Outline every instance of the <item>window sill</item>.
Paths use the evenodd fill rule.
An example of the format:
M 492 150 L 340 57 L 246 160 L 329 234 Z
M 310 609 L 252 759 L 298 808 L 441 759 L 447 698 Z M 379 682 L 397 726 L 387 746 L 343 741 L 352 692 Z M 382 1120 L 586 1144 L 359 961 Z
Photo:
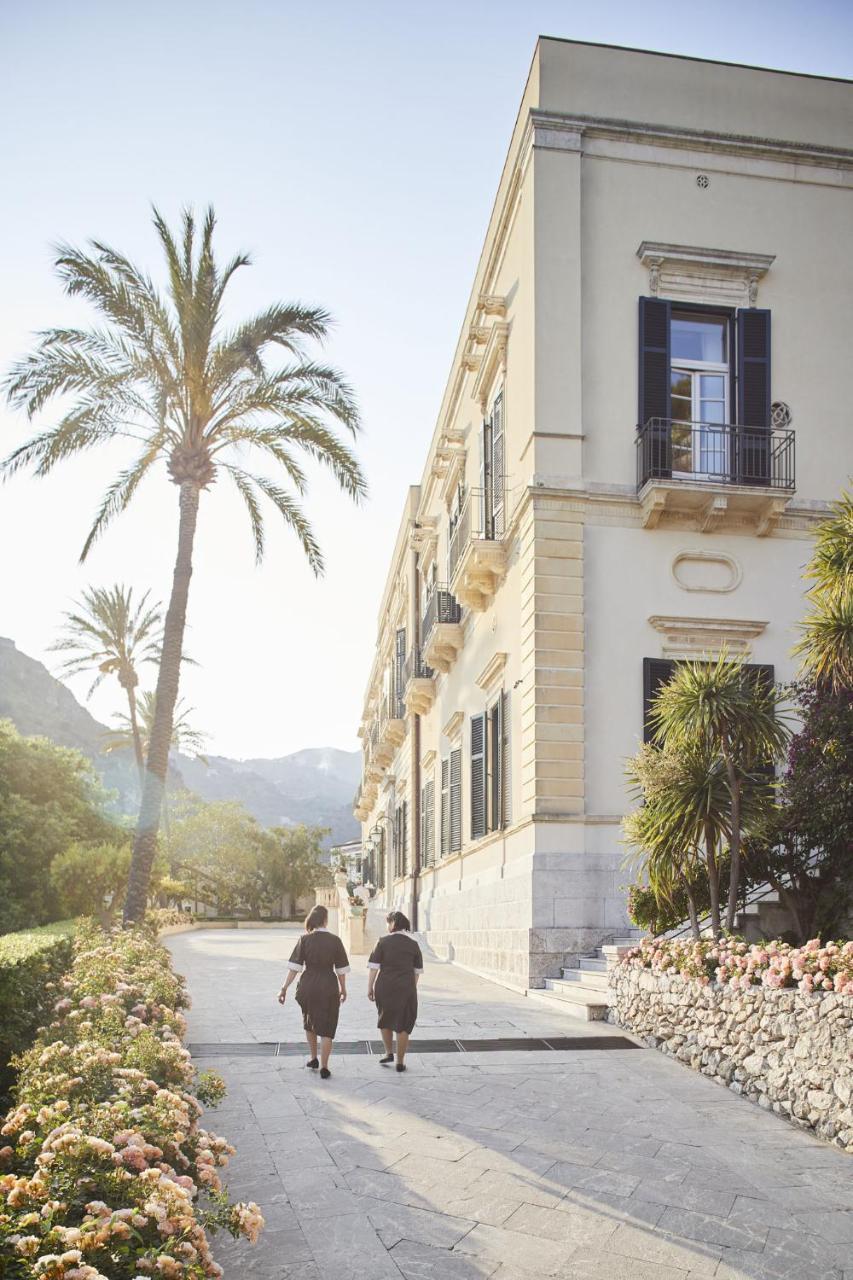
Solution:
M 772 534 L 793 496 L 790 491 L 766 486 L 744 486 L 707 480 L 678 479 L 674 480 L 650 479 L 643 484 L 639 492 L 643 527 L 651 529 L 674 522 L 705 533 L 735 529 L 752 531 L 756 536 L 763 537 Z

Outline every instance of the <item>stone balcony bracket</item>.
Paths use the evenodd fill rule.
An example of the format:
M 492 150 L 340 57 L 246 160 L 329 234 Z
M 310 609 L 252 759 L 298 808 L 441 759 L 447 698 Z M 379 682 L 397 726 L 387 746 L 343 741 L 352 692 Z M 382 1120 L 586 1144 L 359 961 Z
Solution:
M 784 514 L 792 495 L 763 486 L 717 485 L 711 483 L 676 480 L 650 479 L 644 484 L 639 495 L 642 521 L 644 528 L 651 529 L 674 522 L 704 533 L 714 533 L 729 529 L 750 530 L 757 536 L 763 537 L 772 534 Z M 456 591 L 457 597 L 463 602 L 463 593 Z
M 461 623 L 438 622 L 434 625 L 424 647 L 423 658 L 426 665 L 442 673 L 448 672 L 462 649 L 464 641 L 464 632 Z
M 405 692 L 405 699 L 406 707 L 410 714 L 425 716 L 431 709 L 435 699 L 435 682 L 433 678 L 415 677 L 408 682 Z
M 507 563 L 506 543 L 482 539 L 471 539 L 461 554 L 452 585 L 452 589 L 459 603 L 475 612 L 482 612 L 490 606 L 506 573 Z
M 386 756 L 389 764 L 405 737 L 406 727 L 406 720 L 399 718 L 390 718 L 384 722 L 380 735 L 380 755 Z

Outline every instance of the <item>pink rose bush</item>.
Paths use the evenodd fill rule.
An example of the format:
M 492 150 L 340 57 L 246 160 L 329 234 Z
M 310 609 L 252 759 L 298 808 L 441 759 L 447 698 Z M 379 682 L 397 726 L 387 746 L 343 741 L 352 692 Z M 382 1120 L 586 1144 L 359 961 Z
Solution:
M 626 956 L 625 963 L 663 974 L 673 974 L 705 984 L 713 981 L 734 990 L 758 986 L 774 989 L 796 989 L 805 993 L 834 993 L 853 997 L 853 941 L 822 943 L 814 938 L 799 948 L 780 941 L 751 944 L 734 937 L 725 936 L 718 941 L 662 938 L 646 939 Z
M 181 979 L 170 970 L 168 953 L 141 930 L 107 934 L 88 926 L 78 936 L 72 970 L 57 985 L 53 1018 L 19 1062 L 18 1101 L 0 1128 L 0 1274 L 7 1280 L 198 1280 L 223 1274 L 211 1255 L 208 1233 L 223 1228 L 254 1243 L 264 1223 L 257 1205 L 230 1202 L 220 1176 L 234 1148 L 201 1125 L 202 1103 L 213 1105 L 224 1096 L 224 1083 L 212 1072 L 197 1076 L 182 1041 L 188 999 Z

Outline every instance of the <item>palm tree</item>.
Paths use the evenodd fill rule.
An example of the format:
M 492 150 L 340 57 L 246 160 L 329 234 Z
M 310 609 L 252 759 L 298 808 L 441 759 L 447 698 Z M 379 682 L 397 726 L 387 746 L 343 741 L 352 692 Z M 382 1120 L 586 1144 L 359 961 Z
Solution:
M 725 926 L 730 932 L 734 927 L 741 874 L 741 854 L 745 790 L 762 786 L 762 769 L 780 754 L 790 733 L 779 716 L 779 695 L 775 689 L 744 669 L 743 663 L 723 652 L 715 662 L 681 662 L 668 682 L 658 692 L 651 714 L 656 739 L 662 746 L 692 747 L 713 757 L 718 754 L 723 764 L 729 794 L 730 814 L 728 825 L 731 861 Z
M 109 486 L 82 549 L 83 560 L 114 517 L 126 509 L 143 479 L 161 459 L 178 491 L 179 521 L 178 544 L 156 691 L 156 705 L 124 913 L 128 924 L 142 918 L 156 845 L 178 687 L 200 496 L 219 478 L 232 482 L 246 507 L 259 562 L 265 550 L 263 501 L 270 502 L 297 536 L 315 574 L 321 574 L 324 562 L 312 528 L 297 500 L 307 486 L 299 452 L 329 469 L 343 491 L 357 502 L 367 490 L 357 458 L 333 428 L 338 425 L 355 437 L 360 426 L 352 391 L 335 369 L 307 357 L 306 344 L 325 338 L 331 320 L 324 310 L 297 304 L 278 304 L 229 330 L 222 324 L 223 295 L 236 272 L 250 261 L 241 253 L 221 268 L 213 254 L 215 212 L 208 210 L 199 236 L 191 210 L 183 212 L 180 236 L 175 236 L 155 209 L 153 219 L 168 270 L 165 294 L 125 256 L 102 242 L 91 242 L 90 253 L 63 245 L 55 263 L 66 292 L 90 300 L 103 320 L 97 330 L 55 329 L 43 333 L 34 351 L 15 366 L 7 379 L 9 402 L 32 417 L 57 395 L 74 397 L 57 423 L 17 448 L 3 464 L 6 475 L 28 465 L 41 477 L 66 458 L 122 439 L 136 442 L 140 450 Z M 245 454 L 259 456 L 283 475 L 289 487 L 244 464 Z
M 803 625 L 803 637 L 794 651 L 802 657 L 804 672 L 818 684 L 836 690 L 853 688 L 853 494 L 845 493 L 833 506 L 831 516 L 819 526 L 813 555 L 807 575 L 815 583 L 807 595 L 813 607 Z
M 160 604 L 148 604 L 150 592 L 145 592 L 136 604 L 133 598 L 133 588 L 116 585 L 109 588 L 92 588 L 82 592 L 82 603 L 76 605 L 74 612 L 65 613 L 65 634 L 51 646 L 52 650 L 70 655 L 60 664 L 60 673 L 70 676 L 95 672 L 95 677 L 87 695 L 87 699 L 108 675 L 115 675 L 126 695 L 128 706 L 128 744 L 134 752 L 141 780 L 144 779 L 144 747 L 139 728 L 136 690 L 139 683 L 138 667 L 141 663 L 158 661 L 162 628 L 162 610 Z

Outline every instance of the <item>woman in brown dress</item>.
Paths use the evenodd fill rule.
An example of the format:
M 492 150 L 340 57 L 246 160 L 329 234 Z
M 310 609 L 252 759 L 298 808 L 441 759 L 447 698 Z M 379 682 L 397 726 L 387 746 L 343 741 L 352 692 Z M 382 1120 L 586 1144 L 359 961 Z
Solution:
M 377 944 L 369 957 L 368 966 L 369 973 L 368 998 L 377 1004 L 378 1026 L 381 1032 L 386 1054 L 380 1061 L 382 1065 L 389 1065 L 394 1059 L 393 1045 L 396 1032 L 396 1071 L 406 1071 L 405 1058 L 410 1036 L 417 1018 L 417 985 L 423 970 L 423 960 L 419 945 L 411 935 L 409 921 L 402 912 L 396 911 L 387 916 L 388 932 Z
M 295 997 L 303 1012 L 303 1024 L 311 1057 L 306 1066 L 312 1069 L 320 1068 L 320 1077 L 327 1080 L 331 1074 L 328 1063 L 337 1026 L 340 1006 L 346 1001 L 346 975 L 350 970 L 347 953 L 339 937 L 328 930 L 328 910 L 319 904 L 312 909 L 305 921 L 306 933 L 301 936 L 288 962 L 288 976 L 277 997 L 280 1003 L 285 1004 L 287 991 L 297 975 L 301 974 Z M 320 1041 L 320 1055 L 318 1060 L 318 1037 Z

